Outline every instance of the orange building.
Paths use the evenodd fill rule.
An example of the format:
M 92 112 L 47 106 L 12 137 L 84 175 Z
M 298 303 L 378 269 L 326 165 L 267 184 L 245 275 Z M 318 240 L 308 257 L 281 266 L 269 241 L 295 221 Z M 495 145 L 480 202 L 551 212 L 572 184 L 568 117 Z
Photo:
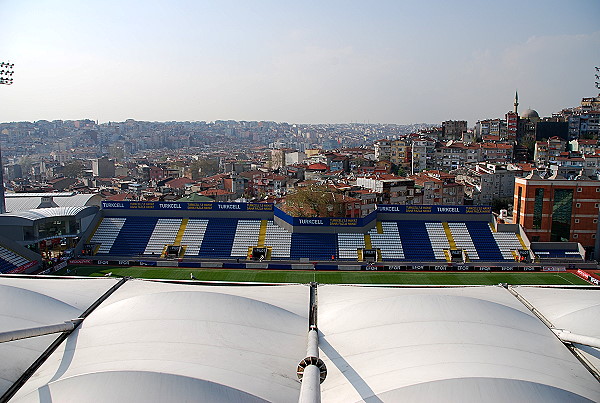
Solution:
M 541 178 L 535 171 L 527 177 L 515 179 L 513 218 L 514 222 L 521 225 L 532 242 L 566 241 L 578 242 L 588 250 L 592 249 L 596 242 L 600 201 L 600 181 L 586 179 L 578 180 L 568 180 L 560 176 L 555 176 L 545 179 Z

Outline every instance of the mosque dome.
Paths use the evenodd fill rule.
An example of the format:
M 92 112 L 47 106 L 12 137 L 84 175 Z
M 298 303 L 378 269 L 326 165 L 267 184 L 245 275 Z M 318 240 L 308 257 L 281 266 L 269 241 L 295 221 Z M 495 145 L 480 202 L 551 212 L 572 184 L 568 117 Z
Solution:
M 530 109 L 528 109 L 521 113 L 521 118 L 534 119 L 539 119 L 540 117 L 537 111 Z

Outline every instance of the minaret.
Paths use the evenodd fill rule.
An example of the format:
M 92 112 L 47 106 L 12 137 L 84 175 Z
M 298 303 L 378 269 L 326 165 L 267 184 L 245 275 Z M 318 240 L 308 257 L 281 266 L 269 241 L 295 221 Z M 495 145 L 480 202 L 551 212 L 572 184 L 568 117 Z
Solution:
M 518 97 L 518 93 L 516 90 L 515 94 L 514 107 L 514 113 L 517 114 L 518 114 L 518 104 L 519 106 Z

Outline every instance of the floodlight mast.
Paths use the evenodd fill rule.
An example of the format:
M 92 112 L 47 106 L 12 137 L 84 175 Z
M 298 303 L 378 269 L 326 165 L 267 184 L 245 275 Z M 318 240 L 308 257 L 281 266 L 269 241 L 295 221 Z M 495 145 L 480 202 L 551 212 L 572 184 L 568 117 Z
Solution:
M 0 84 L 10 85 L 13 84 L 14 79 L 13 81 L 12 75 L 14 74 L 14 63 L 6 62 L 0 62 Z
M 0 62 L 0 84 L 7 85 L 12 85 L 14 80 L 12 77 L 14 73 L 14 63 L 6 62 Z M 1 145 L 0 148 L 0 214 L 6 213 L 5 200 L 5 194 L 3 173 L 4 169 L 2 164 Z

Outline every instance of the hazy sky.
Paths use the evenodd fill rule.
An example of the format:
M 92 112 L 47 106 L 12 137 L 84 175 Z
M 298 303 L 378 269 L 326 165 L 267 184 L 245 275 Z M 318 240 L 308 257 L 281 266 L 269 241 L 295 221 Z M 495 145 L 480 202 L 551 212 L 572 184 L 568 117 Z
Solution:
M 436 123 L 450 119 L 467 120 L 470 127 L 479 119 L 502 117 L 512 106 L 515 89 L 519 91 L 521 110 L 532 107 L 544 117 L 565 107 L 578 105 L 582 97 L 596 96 L 594 66 L 600 65 L 600 0 L 478 1 L 443 0 L 343 1 L 177 0 L 162 1 L 97 0 L 1 0 L 0 5 L 0 60 L 15 62 L 14 85 L 0 87 L 0 122 L 89 118 L 102 122 L 128 119 L 157 121 L 178 120 L 269 120 L 294 123 L 378 122 L 383 123 Z

